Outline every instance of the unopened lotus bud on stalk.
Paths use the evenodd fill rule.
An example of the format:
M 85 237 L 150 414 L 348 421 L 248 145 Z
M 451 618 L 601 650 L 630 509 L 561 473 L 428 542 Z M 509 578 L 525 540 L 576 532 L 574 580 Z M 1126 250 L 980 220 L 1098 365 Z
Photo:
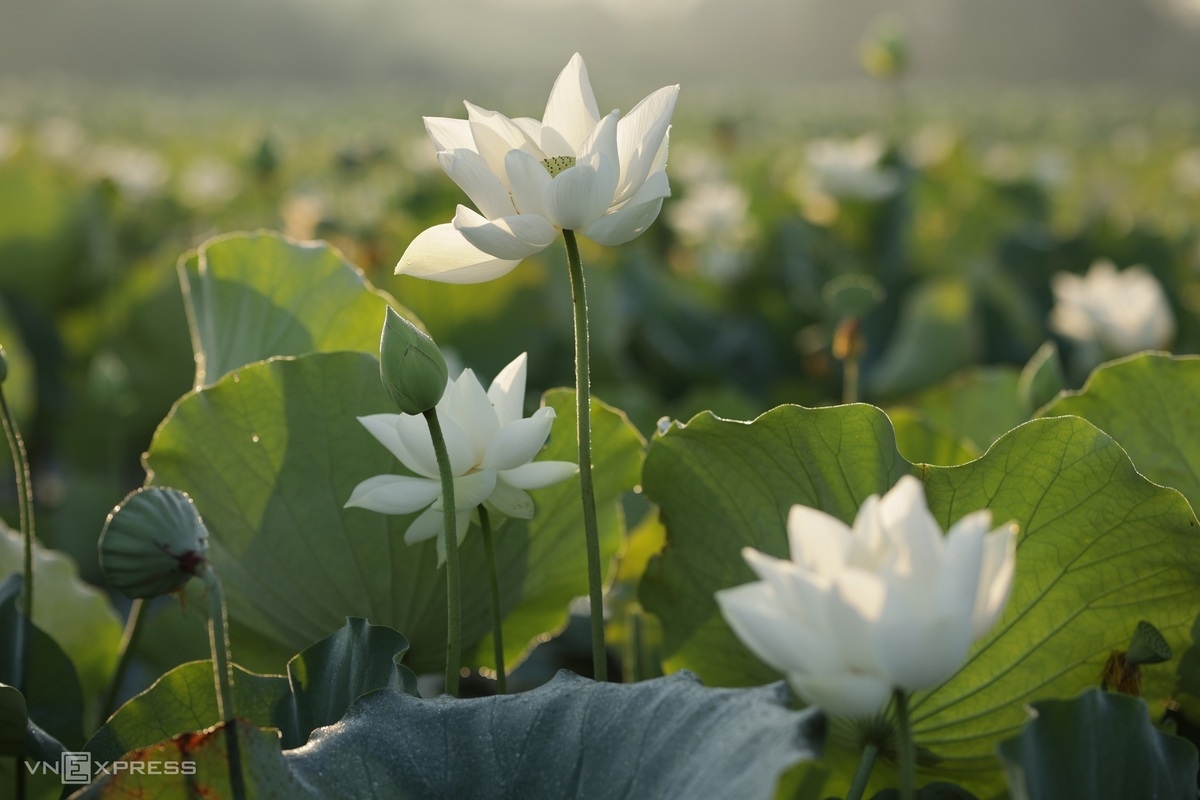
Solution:
M 418 415 L 435 408 L 445 391 L 448 378 L 447 365 L 439 349 L 430 337 L 389 307 L 386 313 L 380 344 L 380 360 L 381 378 L 385 389 L 402 413 Z
M 99 557 L 100 565 L 109 584 L 131 598 L 148 598 L 180 590 L 192 577 L 200 575 L 206 562 L 208 533 L 190 497 L 179 490 L 160 487 L 145 487 L 130 494 L 108 515 L 99 540 Z
M 8 369 L 7 358 L 3 346 L 0 346 L 0 383 L 3 383 L 7 377 Z

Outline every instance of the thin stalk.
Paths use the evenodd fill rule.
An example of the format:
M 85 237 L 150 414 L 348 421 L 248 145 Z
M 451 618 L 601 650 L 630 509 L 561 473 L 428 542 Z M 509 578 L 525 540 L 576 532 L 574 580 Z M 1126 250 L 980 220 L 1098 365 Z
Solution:
M 908 695 L 903 689 L 897 688 L 894 692 L 894 697 L 898 727 L 898 753 L 900 772 L 900 784 L 901 800 L 915 800 L 916 782 L 916 752 L 908 706 Z
M 459 677 L 461 661 L 461 602 L 460 573 L 453 476 L 448 453 L 436 409 L 429 409 L 423 413 L 428 425 L 441 479 L 443 507 L 447 581 L 447 652 L 445 674 L 445 692 L 453 697 L 458 697 Z
M 879 749 L 878 745 L 872 742 L 868 742 L 864 746 L 861 758 L 845 800 L 861 800 L 866 789 Z
M 34 578 L 33 569 L 33 551 L 35 538 L 32 485 L 28 459 L 24 444 L 1 386 L 0 387 L 0 423 L 3 427 L 13 460 L 18 496 L 19 525 L 23 541 L 23 616 L 17 628 L 17 645 L 19 671 L 15 684 L 17 689 L 24 693 L 29 672 L 29 642 L 34 610 L 33 601 Z M 0 359 L 4 356 L 0 348 Z
M 200 573 L 205 584 L 209 607 L 209 636 L 214 668 L 214 680 L 217 696 L 219 717 L 222 722 L 232 719 L 235 714 L 233 696 L 233 677 L 228 636 L 227 615 L 221 583 L 213 567 L 206 563 Z
M 116 709 L 116 703 L 121 685 L 134 651 L 136 643 L 142 629 L 144 602 L 142 598 L 133 599 L 119 646 L 119 653 L 117 665 L 101 707 L 101 721 L 106 720 Z
M 843 396 L 842 400 L 843 404 L 850 404 L 858 402 L 859 390 L 859 363 L 858 358 L 847 358 L 843 363 Z
M 200 572 L 206 588 L 209 606 L 209 634 L 213 663 L 219 717 L 224 726 L 232 794 L 235 800 L 245 800 L 246 790 L 241 763 L 233 689 L 233 675 L 228 633 L 227 612 L 220 580 L 212 564 L 205 563 Z
M 488 513 L 484 505 L 480 503 L 478 510 L 482 531 L 491 595 L 493 630 L 494 658 L 496 665 L 497 694 L 506 694 L 506 672 L 503 641 L 502 614 L 500 603 L 498 567 L 495 552 L 493 535 Z
M 588 323 L 584 275 L 575 236 L 573 230 L 564 230 L 573 301 L 575 342 L 578 458 L 588 573 L 594 679 L 598 681 L 607 681 L 607 664 L 604 625 L 603 600 L 599 538 L 591 463 L 590 382 Z

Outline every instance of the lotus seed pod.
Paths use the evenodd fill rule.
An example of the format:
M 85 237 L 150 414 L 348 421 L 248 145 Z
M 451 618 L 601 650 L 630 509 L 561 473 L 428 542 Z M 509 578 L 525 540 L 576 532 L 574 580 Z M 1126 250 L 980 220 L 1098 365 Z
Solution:
M 421 414 L 436 407 L 445 390 L 448 377 L 447 365 L 439 349 L 430 337 L 389 307 L 386 313 L 380 344 L 381 377 L 385 390 L 404 414 Z
M 1139 622 L 1131 639 L 1130 645 L 1126 655 L 1127 662 L 1132 665 L 1144 665 L 1162 663 L 1172 659 L 1172 651 L 1168 643 L 1159 631 L 1150 623 L 1144 620 Z
M 108 583 L 129 597 L 148 598 L 176 591 L 182 588 L 190 578 L 198 574 L 205 561 L 208 534 L 188 494 L 171 488 L 145 487 L 130 494 L 108 515 L 99 542 L 99 561 Z

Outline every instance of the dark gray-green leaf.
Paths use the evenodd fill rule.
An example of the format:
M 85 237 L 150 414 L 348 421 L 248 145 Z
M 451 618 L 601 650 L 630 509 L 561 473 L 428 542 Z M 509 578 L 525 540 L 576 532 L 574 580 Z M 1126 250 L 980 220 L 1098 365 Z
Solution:
M 818 713 L 790 711 L 788 690 L 782 683 L 746 690 L 710 689 L 686 673 L 629 685 L 592 682 L 563 671 L 547 685 L 526 694 L 462 701 L 444 699 L 425 701 L 394 692 L 376 692 L 356 704 L 337 727 L 317 732 L 308 746 L 287 756 L 295 775 L 331 797 L 356 797 L 367 774 L 391 789 L 394 796 L 417 798 L 586 798 L 590 800 L 771 798 L 779 775 L 790 766 L 816 756 L 823 733 L 823 719 Z
M 1059 800 L 1063 798 L 1087 798 L 1091 800 L 1128 800 L 1132 798 L 1155 798 L 1159 800 L 1195 800 L 1198 756 L 1195 746 L 1182 738 L 1162 733 L 1151 724 L 1146 703 L 1140 699 L 1092 688 L 1072 700 L 1043 701 L 1032 704 L 1033 718 L 1021 734 L 998 745 L 1014 800 Z

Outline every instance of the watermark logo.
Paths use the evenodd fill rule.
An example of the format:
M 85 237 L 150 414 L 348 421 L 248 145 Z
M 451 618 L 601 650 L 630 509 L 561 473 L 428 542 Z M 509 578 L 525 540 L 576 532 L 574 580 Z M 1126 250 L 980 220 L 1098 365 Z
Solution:
M 25 767 L 30 774 L 53 774 L 58 776 L 63 785 L 87 785 L 93 781 L 110 775 L 129 774 L 164 776 L 195 775 L 197 768 L 195 761 L 164 762 L 152 761 L 95 761 L 89 752 L 64 751 L 57 762 L 26 762 Z
M 72 752 L 68 751 L 62 753 L 60 757 L 59 770 L 61 781 L 64 785 L 71 785 L 90 784 L 92 777 L 92 761 L 91 754 L 87 752 Z

